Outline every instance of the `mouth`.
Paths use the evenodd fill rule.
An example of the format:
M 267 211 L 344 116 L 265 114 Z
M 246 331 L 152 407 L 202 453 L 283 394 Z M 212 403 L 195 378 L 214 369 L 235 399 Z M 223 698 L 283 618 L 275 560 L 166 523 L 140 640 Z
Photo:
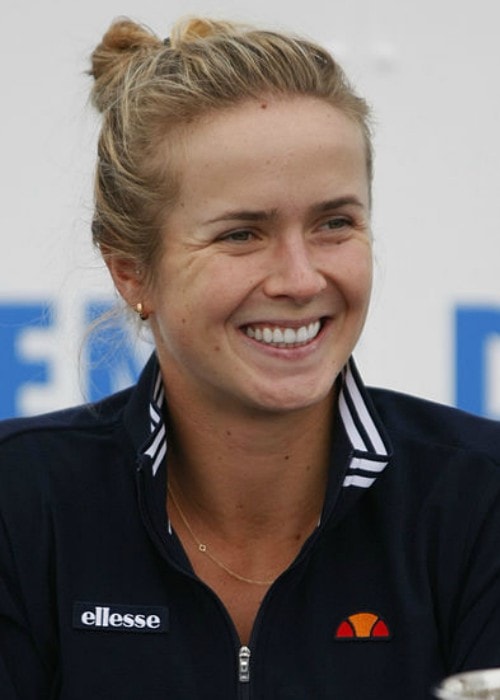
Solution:
M 278 348 L 293 348 L 305 346 L 313 341 L 318 335 L 324 324 L 324 319 L 317 319 L 317 320 L 298 326 L 282 325 L 265 323 L 249 324 L 242 328 L 243 332 L 251 339 L 263 344 Z

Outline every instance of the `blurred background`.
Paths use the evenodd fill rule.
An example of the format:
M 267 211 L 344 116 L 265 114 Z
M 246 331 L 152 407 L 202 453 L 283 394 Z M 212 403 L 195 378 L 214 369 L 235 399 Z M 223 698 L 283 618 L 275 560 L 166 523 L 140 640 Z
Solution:
M 89 105 L 88 57 L 113 18 L 128 15 L 167 37 L 171 24 L 182 14 L 203 14 L 298 32 L 326 44 L 343 65 L 354 84 L 373 106 L 375 127 L 374 221 L 376 280 L 370 318 L 355 356 L 366 382 L 422 396 L 500 419 L 500 85 L 499 5 L 491 0 L 421 0 L 417 4 L 398 0 L 312 0 L 290 3 L 279 0 L 172 0 L 167 4 L 152 0 L 88 0 L 84 4 L 70 0 L 2 0 L 3 35 L 0 44 L 1 111 L 0 116 L 1 189 L 0 228 L 3 245 L 0 260 L 0 417 L 37 413 L 96 398 L 131 382 L 152 347 L 124 329 L 106 330 L 105 338 L 88 332 L 89 322 L 116 301 L 101 261 L 91 247 L 92 182 L 99 119 Z M 116 334 L 126 336 L 127 342 L 117 342 Z

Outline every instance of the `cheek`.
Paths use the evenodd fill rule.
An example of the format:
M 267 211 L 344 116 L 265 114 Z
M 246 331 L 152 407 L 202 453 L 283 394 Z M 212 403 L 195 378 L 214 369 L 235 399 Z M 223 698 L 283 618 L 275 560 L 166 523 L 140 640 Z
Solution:
M 242 256 L 240 257 L 211 260 L 206 264 L 194 267 L 182 282 L 181 288 L 182 302 L 184 308 L 188 308 L 190 313 L 197 314 L 202 313 L 210 319 L 229 317 L 244 302 L 258 284 L 259 278 L 250 261 Z
M 373 275 L 373 270 L 371 249 L 364 245 L 362 249 L 347 251 L 343 257 L 342 261 L 338 261 L 337 272 L 336 276 L 339 286 L 344 290 L 344 295 L 354 303 L 361 305 L 367 305 L 371 294 Z
M 191 344 L 197 333 L 206 333 L 217 324 L 224 323 L 236 310 L 248 294 L 252 284 L 245 273 L 244 266 L 227 265 L 201 264 L 185 269 L 181 272 L 170 269 L 168 277 L 165 270 L 165 278 L 168 282 L 156 290 L 154 305 L 158 329 L 163 338 L 169 338 L 179 344 Z
M 362 293 L 368 300 L 371 294 L 372 287 L 373 281 L 373 264 L 371 254 L 370 254 L 365 261 L 365 263 L 361 267 L 360 274 L 360 284 Z

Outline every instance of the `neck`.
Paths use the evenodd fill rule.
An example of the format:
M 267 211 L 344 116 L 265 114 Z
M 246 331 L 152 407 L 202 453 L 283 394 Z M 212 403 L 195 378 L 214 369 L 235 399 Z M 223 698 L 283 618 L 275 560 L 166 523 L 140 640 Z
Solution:
M 241 537 L 248 538 L 249 533 L 256 538 L 269 536 L 273 525 L 293 531 L 317 520 L 321 511 L 326 485 L 332 414 L 332 397 L 309 409 L 284 415 L 271 414 L 239 416 L 233 412 L 223 412 L 192 405 L 187 406 L 169 396 L 169 423 L 173 430 L 169 444 L 169 480 L 191 517 L 204 522 L 205 526 L 236 542 Z

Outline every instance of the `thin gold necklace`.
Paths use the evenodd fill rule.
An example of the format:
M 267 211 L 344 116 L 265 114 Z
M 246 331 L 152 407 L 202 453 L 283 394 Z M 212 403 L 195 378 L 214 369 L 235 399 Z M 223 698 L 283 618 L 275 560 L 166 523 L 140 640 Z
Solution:
M 274 583 L 274 579 L 267 580 L 251 579 L 243 576 L 232 570 L 211 553 L 207 545 L 202 543 L 198 538 L 194 532 L 169 485 L 167 487 L 168 492 L 177 511 L 183 523 L 196 544 L 199 551 L 209 557 L 212 562 L 229 575 L 239 581 L 250 584 L 262 586 L 268 586 Z

